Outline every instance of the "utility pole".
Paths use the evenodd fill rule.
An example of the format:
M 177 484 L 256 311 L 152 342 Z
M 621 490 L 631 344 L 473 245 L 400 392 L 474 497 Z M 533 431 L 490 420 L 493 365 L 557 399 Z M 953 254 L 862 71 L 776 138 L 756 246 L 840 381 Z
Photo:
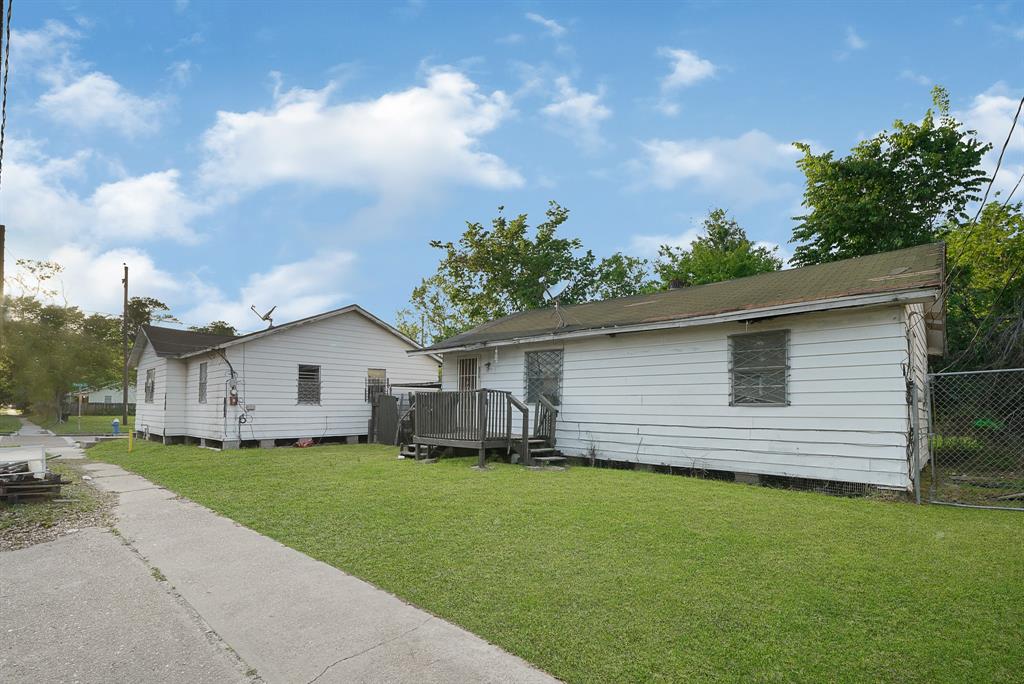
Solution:
M 0 224 L 0 341 L 3 341 L 3 333 L 5 322 L 5 301 L 4 296 L 5 292 L 4 283 L 5 245 L 5 234 L 6 230 L 5 225 Z
M 123 311 L 122 332 L 123 354 L 122 402 L 122 421 L 121 425 L 124 430 L 129 431 L 128 414 L 128 395 L 129 378 L 128 355 L 128 268 L 126 264 L 123 264 L 124 268 L 123 287 Z

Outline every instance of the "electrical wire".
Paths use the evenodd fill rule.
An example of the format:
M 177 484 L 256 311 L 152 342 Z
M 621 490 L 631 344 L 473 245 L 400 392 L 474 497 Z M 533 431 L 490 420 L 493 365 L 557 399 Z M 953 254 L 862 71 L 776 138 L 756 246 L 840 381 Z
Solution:
M 6 32 L 4 42 L 4 59 L 2 81 L 2 103 L 0 103 L 0 182 L 2 182 L 2 170 L 6 122 L 6 110 L 8 86 L 9 66 L 9 50 L 11 34 L 11 18 L 12 14 L 13 0 L 8 0 L 6 19 L 6 26 L 2 27 Z M 0 11 L 2 11 L 2 4 L 0 4 Z

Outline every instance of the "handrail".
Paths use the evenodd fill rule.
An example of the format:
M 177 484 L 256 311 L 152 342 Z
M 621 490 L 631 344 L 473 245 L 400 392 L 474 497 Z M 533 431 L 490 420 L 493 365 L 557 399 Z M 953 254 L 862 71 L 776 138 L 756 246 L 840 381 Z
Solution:
M 522 444 L 520 452 L 523 459 L 524 465 L 532 465 L 532 459 L 530 454 L 529 439 L 529 417 L 530 411 L 529 406 L 518 399 L 513 395 L 509 394 L 509 403 L 521 412 L 522 420 L 521 424 L 522 434 Z M 509 433 L 511 442 L 511 419 L 509 422 Z
M 555 433 L 557 416 L 559 412 L 557 407 L 545 396 L 541 395 L 538 399 L 535 429 L 535 435 L 546 437 L 549 441 L 549 446 L 554 447 L 555 443 Z
M 402 426 L 407 418 L 409 418 L 413 421 L 410 433 L 415 435 L 415 410 L 416 406 L 414 402 L 399 418 L 396 424 L 395 440 L 395 444 L 401 446 L 400 436 L 402 431 Z

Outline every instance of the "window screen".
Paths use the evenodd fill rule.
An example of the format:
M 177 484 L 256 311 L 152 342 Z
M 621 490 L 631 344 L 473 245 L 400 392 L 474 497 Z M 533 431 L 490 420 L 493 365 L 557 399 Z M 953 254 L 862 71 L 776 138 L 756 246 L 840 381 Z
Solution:
M 113 399 L 112 395 L 105 395 L 104 399 L 104 403 L 108 404 L 112 404 Z
M 207 403 L 208 371 L 208 362 L 201 362 L 199 366 L 199 374 L 198 399 L 199 403 Z
M 730 336 L 731 360 L 731 404 L 736 405 L 788 405 L 788 331 L 772 331 L 763 333 Z
M 365 400 L 370 403 L 373 403 L 378 395 L 383 394 L 388 394 L 389 388 L 386 373 L 386 369 L 379 369 L 371 368 L 367 370 L 365 394 Z
M 559 350 L 545 350 L 547 351 L 526 352 L 525 357 L 525 377 L 526 399 L 527 403 L 536 403 L 542 395 L 557 406 L 560 402 L 563 351 Z
M 307 404 L 316 405 L 320 404 L 321 396 L 320 365 L 298 365 L 298 390 L 297 395 L 299 404 Z
M 145 396 L 144 401 L 147 403 L 154 403 L 155 387 L 155 369 L 149 369 L 146 371 L 145 390 Z
M 474 357 L 458 359 L 458 387 L 459 391 L 473 391 L 477 389 L 478 374 L 477 371 L 477 359 Z

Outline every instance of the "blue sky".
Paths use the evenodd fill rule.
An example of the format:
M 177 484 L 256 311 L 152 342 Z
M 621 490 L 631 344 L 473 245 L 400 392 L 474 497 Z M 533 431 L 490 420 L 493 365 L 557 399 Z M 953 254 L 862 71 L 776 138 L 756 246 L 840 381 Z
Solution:
M 246 330 L 260 326 L 248 308 L 277 306 L 280 322 L 356 301 L 389 321 L 421 278 L 433 272 L 437 259 L 429 239 L 456 240 L 467 220 L 490 221 L 499 205 L 539 218 L 551 198 L 572 210 L 565 231 L 602 256 L 619 250 L 650 257 L 659 243 L 686 244 L 710 207 L 728 208 L 755 240 L 787 246 L 803 190 L 792 140 L 841 153 L 899 118 L 918 119 L 929 105 L 932 83 L 948 87 L 956 113 L 989 140 L 1003 140 L 1024 85 L 1024 8 L 1021 4 L 661 3 L 215 3 L 173 1 L 144 3 L 16 2 L 0 220 L 8 225 L 8 258 L 52 258 L 63 264 L 66 299 L 91 311 L 118 311 L 121 261 L 132 268 L 133 294 L 161 297 L 186 324 L 224 318 Z M 1024 170 L 1024 133 L 1017 132 L 996 187 L 1008 187 Z

